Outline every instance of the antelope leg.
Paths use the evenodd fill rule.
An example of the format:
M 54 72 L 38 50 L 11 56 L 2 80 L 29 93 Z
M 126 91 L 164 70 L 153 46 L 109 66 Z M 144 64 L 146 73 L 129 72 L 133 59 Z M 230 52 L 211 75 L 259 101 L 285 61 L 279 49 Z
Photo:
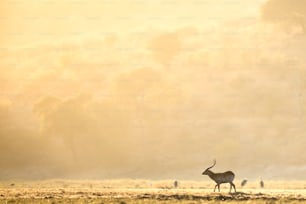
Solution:
M 235 186 L 233 182 L 231 182 L 231 184 L 234 188 L 234 189 L 236 193 L 236 189 Z
M 216 184 L 214 190 L 215 193 L 216 188 L 218 185 L 219 184 Z

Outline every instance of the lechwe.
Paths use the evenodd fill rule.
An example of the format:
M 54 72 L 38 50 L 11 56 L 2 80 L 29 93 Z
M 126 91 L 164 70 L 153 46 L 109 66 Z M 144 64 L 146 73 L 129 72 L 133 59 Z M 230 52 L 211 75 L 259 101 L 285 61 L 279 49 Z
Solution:
M 210 170 L 210 169 L 216 165 L 216 160 L 214 160 L 214 164 L 210 167 L 205 170 L 202 174 L 203 175 L 208 175 L 211 179 L 215 181 L 216 183 L 214 190 L 214 192 L 215 192 L 217 185 L 220 193 L 220 184 L 225 183 L 229 183 L 230 185 L 230 193 L 233 186 L 234 189 L 236 193 L 236 189 L 234 184 L 233 181 L 235 177 L 235 174 L 231 171 L 227 171 L 223 173 L 215 173 Z

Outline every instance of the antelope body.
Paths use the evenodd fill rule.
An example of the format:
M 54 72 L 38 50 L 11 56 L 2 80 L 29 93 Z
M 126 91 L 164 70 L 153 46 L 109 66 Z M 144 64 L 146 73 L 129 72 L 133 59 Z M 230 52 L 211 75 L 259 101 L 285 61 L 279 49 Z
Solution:
M 216 162 L 215 160 L 214 163 L 211 167 L 210 167 L 205 170 L 202 174 L 203 175 L 208 175 L 211 179 L 215 181 L 216 183 L 214 190 L 215 193 L 216 188 L 217 186 L 220 193 L 220 184 L 225 183 L 229 183 L 230 185 L 230 193 L 233 186 L 234 189 L 236 193 L 236 189 L 235 186 L 233 182 L 235 175 L 232 171 L 228 171 L 221 173 L 215 173 L 210 170 L 211 168 L 215 166 Z

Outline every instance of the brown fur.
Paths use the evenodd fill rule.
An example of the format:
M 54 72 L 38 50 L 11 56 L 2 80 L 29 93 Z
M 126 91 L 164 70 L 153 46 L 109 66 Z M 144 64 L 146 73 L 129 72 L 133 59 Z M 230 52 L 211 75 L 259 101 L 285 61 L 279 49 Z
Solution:
M 235 174 L 231 171 L 227 171 L 223 173 L 215 173 L 210 170 L 211 168 L 215 166 L 216 162 L 215 160 L 213 166 L 210 167 L 205 170 L 202 174 L 203 175 L 208 175 L 211 179 L 215 181 L 216 183 L 214 190 L 215 193 L 216 188 L 217 186 L 220 193 L 220 184 L 225 183 L 229 183 L 230 185 L 230 193 L 233 186 L 234 189 L 236 193 L 236 189 L 234 184 L 233 181 L 235 177 Z

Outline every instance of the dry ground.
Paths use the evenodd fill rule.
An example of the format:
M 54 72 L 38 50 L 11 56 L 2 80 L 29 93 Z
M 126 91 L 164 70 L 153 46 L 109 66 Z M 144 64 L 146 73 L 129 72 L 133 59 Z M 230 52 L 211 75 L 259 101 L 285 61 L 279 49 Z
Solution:
M 221 193 L 213 193 L 212 189 L 214 185 L 210 182 L 179 181 L 179 188 L 173 189 L 173 181 L 124 180 L 94 181 L 78 181 L 56 180 L 49 180 L 47 181 L 6 181 L 0 183 L 0 203 L 97 203 L 156 203 L 260 203 L 306 203 L 306 182 L 279 182 L 274 181 L 266 182 L 266 188 L 261 190 L 258 186 L 258 182 L 251 182 L 244 188 L 239 187 L 240 181 L 236 182 L 237 189 L 237 193 L 228 194 L 229 189 L 227 185 L 221 185 Z

